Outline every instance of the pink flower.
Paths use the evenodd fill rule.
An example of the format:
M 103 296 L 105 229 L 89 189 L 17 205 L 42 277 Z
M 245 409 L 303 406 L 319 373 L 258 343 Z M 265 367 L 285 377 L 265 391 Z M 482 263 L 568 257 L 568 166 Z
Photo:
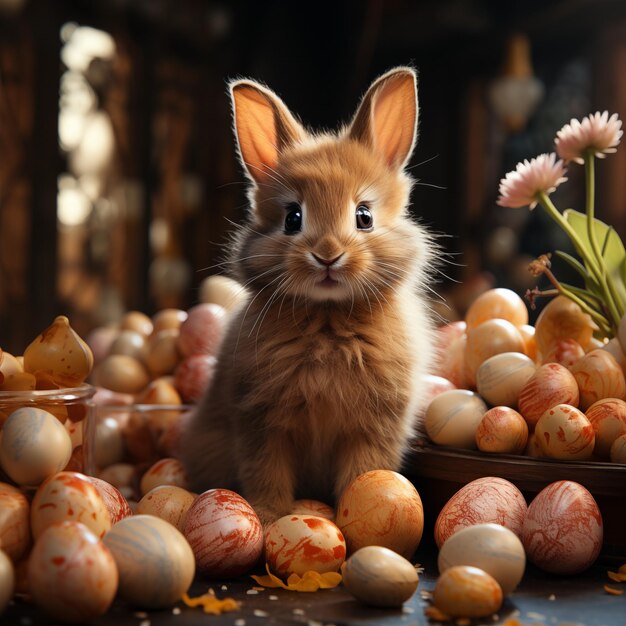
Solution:
M 556 153 L 542 154 L 535 158 L 518 164 L 515 171 L 509 172 L 500 182 L 499 191 L 500 195 L 497 201 L 497 205 L 513 208 L 517 208 L 529 205 L 531 210 L 538 204 L 540 192 L 551 193 L 563 182 L 567 180 L 562 160 L 556 161 Z
M 604 111 L 603 113 L 597 112 L 584 118 L 581 123 L 575 119 L 558 131 L 555 144 L 558 155 L 566 162 L 573 161 L 583 164 L 585 153 L 590 152 L 600 158 L 604 158 L 605 154 L 615 152 L 618 144 L 623 133 L 621 120 L 614 113 L 609 119 L 608 112 Z

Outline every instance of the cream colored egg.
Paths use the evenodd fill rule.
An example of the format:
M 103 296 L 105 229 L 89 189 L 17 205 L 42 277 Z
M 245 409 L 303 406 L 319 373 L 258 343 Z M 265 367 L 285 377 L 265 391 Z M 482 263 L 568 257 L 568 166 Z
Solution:
M 111 517 L 105 503 L 93 483 L 84 475 L 77 472 L 64 471 L 51 476 L 37 489 L 31 505 L 31 527 L 33 536 L 36 540 L 46 528 L 58 522 L 71 521 L 81 522 L 85 525 L 100 539 L 111 526 Z
M 230 311 L 245 299 L 247 295 L 245 288 L 239 283 L 225 276 L 219 275 L 215 275 L 207 277 L 203 280 L 200 286 L 200 301 L 204 303 L 214 303 L 219 305 Z
M 522 388 L 536 371 L 536 365 L 527 355 L 517 352 L 507 352 L 492 356 L 483 362 L 478 369 L 476 377 L 477 392 L 489 403 L 493 406 L 507 406 L 516 409 L 519 394 Z
M 15 575 L 13 565 L 11 560 L 4 551 L 0 550 L 0 616 L 13 596 L 15 584 Z
M 463 565 L 451 567 L 443 572 L 437 581 L 433 594 L 433 601 L 436 607 L 448 616 L 456 618 L 471 618 L 486 617 L 498 611 L 502 603 L 503 597 L 502 590 L 494 578 L 479 568 Z
M 0 549 L 6 553 L 12 560 L 16 561 L 23 557 L 30 544 L 30 506 L 27 497 L 19 490 L 9 484 L 0 482 Z
M 444 392 L 435 397 L 426 411 L 424 422 L 424 426 L 429 437 L 435 444 L 468 449 L 476 449 L 475 435 L 477 427 L 488 408 L 480 396 L 470 391 L 458 389 Z
M 153 377 L 160 376 L 172 373 L 181 359 L 177 346 L 179 332 L 178 328 L 174 329 L 171 328 L 162 330 L 154 334 L 150 339 L 148 343 L 144 360 L 147 367 Z
M 104 614 L 110 606 L 115 596 L 118 583 L 118 575 L 116 565 L 110 552 L 98 538 L 83 524 L 71 521 L 56 524 L 46 529 L 37 540 L 28 561 L 28 577 L 31 594 L 35 603 L 56 619 L 69 623 L 84 623 Z
M 153 332 L 153 324 L 151 319 L 145 314 L 139 311 L 128 311 L 123 317 L 120 323 L 121 330 L 131 330 L 139 333 L 147 337 Z
M 120 462 L 123 460 L 125 453 L 125 446 L 123 433 L 118 421 L 110 417 L 105 417 L 96 423 L 95 436 L 95 445 L 94 454 L 96 467 L 100 468 L 104 468 Z
M 118 354 L 108 356 L 100 363 L 96 369 L 97 384 L 113 391 L 121 393 L 135 394 L 140 392 L 149 382 L 149 376 L 144 366 L 137 359 L 126 355 Z
M 510 322 L 515 326 L 521 326 L 528 323 L 528 310 L 526 305 L 522 298 L 512 290 L 504 288 L 494 288 L 483 293 L 474 300 L 468 309 L 465 318 L 469 330 L 488 320 L 496 318 L 504 319 Z
M 193 580 L 195 569 L 194 555 L 186 539 L 174 526 L 163 520 L 150 515 L 137 515 L 120 520 L 105 536 L 103 542 L 111 550 L 119 571 L 119 594 L 133 605 L 152 609 L 169 607 L 179 600 L 188 590 Z
M 178 330 L 180 326 L 187 318 L 187 312 L 180 309 L 169 308 L 158 311 L 152 318 L 153 324 L 153 336 L 163 330 L 173 329 Z
M 615 440 L 611 446 L 610 451 L 610 460 L 614 463 L 626 464 L 626 434 L 622 435 Z
M 520 539 L 510 530 L 498 524 L 488 523 L 471 526 L 460 530 L 448 538 L 441 548 L 438 557 L 438 567 L 441 574 L 452 566 L 463 565 L 469 565 L 482 569 L 493 577 L 497 581 L 505 595 L 510 593 L 517 587 L 523 576 L 525 568 L 526 560 L 524 549 Z
M 416 568 L 406 559 L 393 551 L 380 546 L 366 546 L 357 551 L 342 565 L 343 586 L 358 600 L 368 605 L 382 607 L 398 607 L 411 598 L 417 588 L 419 580 Z
M 564 460 L 589 460 L 593 453 L 595 442 L 595 435 L 592 425 L 585 415 L 575 407 L 565 404 L 560 404 L 544 412 L 536 425 L 535 432 L 536 438 L 542 450 L 547 457 Z
M 131 330 L 121 330 L 112 343 L 109 349 L 109 355 L 125 355 L 136 359 L 142 362 L 147 352 L 146 337 L 141 333 Z
M 72 441 L 63 424 L 47 411 L 32 407 L 24 407 L 13 412 L 4 424 L 2 437 L 0 441 L 0 464 L 8 476 L 18 484 L 26 486 L 37 486 L 47 477 L 61 470 L 67 465 L 72 453 Z
M 184 468 L 182 464 L 179 460 L 172 458 L 165 458 L 158 461 L 147 470 L 141 479 L 140 487 L 142 494 L 146 494 L 157 486 L 164 485 L 173 485 L 178 486 L 184 489 L 188 488 L 189 482 Z
M 186 514 L 196 498 L 196 495 L 182 488 L 172 485 L 162 485 L 154 488 L 146 493 L 139 502 L 137 508 L 137 513 L 152 515 L 163 519 L 176 527 L 182 532 Z
M 315 571 L 321 573 L 338 571 L 344 561 L 346 554 L 346 543 L 342 533 L 337 526 L 327 519 L 315 516 L 290 514 L 279 519 L 268 527 L 265 534 L 265 557 L 272 572 L 284 577 L 293 573 L 301 576 L 308 571 Z

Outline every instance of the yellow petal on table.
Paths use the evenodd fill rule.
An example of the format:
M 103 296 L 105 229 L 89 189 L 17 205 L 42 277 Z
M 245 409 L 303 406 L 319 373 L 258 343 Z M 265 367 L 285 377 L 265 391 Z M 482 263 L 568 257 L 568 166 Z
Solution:
M 607 585 L 604 585 L 604 589 L 608 594 L 613 595 L 622 595 L 624 594 L 624 590 L 616 589 Z
M 266 565 L 267 576 L 251 576 L 257 583 L 265 587 L 274 588 L 282 588 L 287 590 L 303 592 L 313 592 L 322 589 L 327 589 L 335 587 L 340 584 L 342 578 L 340 574 L 332 572 L 321 574 L 315 571 L 308 571 L 304 573 L 302 577 L 294 573 L 289 576 L 286 584 L 279 578 L 271 573 L 268 564 Z
M 324 589 L 328 589 L 337 587 L 341 583 L 342 579 L 341 573 L 333 572 L 328 572 L 321 575 L 321 579 L 320 588 Z
M 609 571 L 607 571 L 607 574 L 610 579 L 615 582 L 625 582 L 626 580 L 626 572 L 624 573 Z
M 219 615 L 223 613 L 235 611 L 240 608 L 240 603 L 232 598 L 218 599 L 211 588 L 206 594 L 192 598 L 186 593 L 182 595 L 182 600 L 186 606 L 193 608 L 201 606 L 204 612 L 208 614 Z

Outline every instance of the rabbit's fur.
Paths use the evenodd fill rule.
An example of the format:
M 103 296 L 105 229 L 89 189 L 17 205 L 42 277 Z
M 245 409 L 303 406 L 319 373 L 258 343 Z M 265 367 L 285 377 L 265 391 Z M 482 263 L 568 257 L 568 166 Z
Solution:
M 230 85 L 240 157 L 251 181 L 249 219 L 236 236 L 231 257 L 237 278 L 249 289 L 249 298 L 233 317 L 219 353 L 217 372 L 207 394 L 196 410 L 183 440 L 183 459 L 194 490 L 234 486 L 251 503 L 265 525 L 290 512 L 296 496 L 332 500 L 359 474 L 375 469 L 398 470 L 410 440 L 432 356 L 432 326 L 424 293 L 434 250 L 430 237 L 407 213 L 411 181 L 404 169 L 414 146 L 417 124 L 416 76 L 412 68 L 398 67 L 376 80 L 364 97 L 351 124 L 336 134 L 309 135 L 273 92 L 253 81 L 239 80 Z M 371 231 L 357 228 L 355 211 L 364 205 L 374 217 Z M 286 215 L 300 207 L 302 231 L 286 234 Z

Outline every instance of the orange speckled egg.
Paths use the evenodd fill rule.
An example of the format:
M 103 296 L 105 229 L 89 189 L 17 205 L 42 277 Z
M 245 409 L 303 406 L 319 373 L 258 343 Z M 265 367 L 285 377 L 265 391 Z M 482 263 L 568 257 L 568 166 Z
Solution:
M 151 514 L 164 520 L 177 527 L 182 533 L 186 514 L 196 498 L 196 495 L 182 488 L 172 485 L 162 485 L 156 487 L 145 494 L 138 504 L 137 509 L 137 514 Z
M 493 577 L 477 567 L 465 565 L 457 565 L 445 570 L 437 580 L 433 593 L 433 604 L 448 616 L 459 618 L 472 618 L 485 617 L 494 613 L 500 608 L 503 598 L 502 590 L 497 582 Z
M 460 529 L 477 524 L 488 523 L 495 523 L 506 527 L 519 536 L 521 531 L 527 508 L 526 501 L 518 488 L 507 480 L 495 477 L 485 477 L 472 481 L 456 492 L 444 506 L 436 520 L 434 532 L 436 544 L 440 548 L 447 539 Z
M 575 574 L 583 571 L 593 564 L 601 550 L 603 538 L 603 523 L 600 511 L 591 493 L 580 484 L 570 481 L 558 481 L 547 486 L 531 502 L 524 522 L 521 538 L 529 560 L 546 571 L 557 574 Z
M 580 409 L 585 410 L 598 400 L 609 397 L 624 399 L 626 395 L 626 380 L 621 368 L 613 356 L 608 351 L 601 349 L 596 349 L 589 352 L 577 361 L 570 369 L 578 385 L 580 392 Z
M 144 495 L 156 487 L 162 485 L 175 485 L 184 489 L 188 488 L 188 479 L 184 468 L 182 464 L 178 459 L 170 458 L 165 458 L 158 461 L 151 466 L 142 476 L 140 485 L 142 494 Z
M 334 522 L 335 516 L 335 512 L 333 508 L 324 502 L 310 499 L 295 500 L 290 514 L 303 515 L 311 515 L 324 518 Z
M 515 410 L 506 406 L 499 406 L 491 409 L 485 413 L 476 431 L 476 444 L 480 451 L 505 454 L 520 454 L 525 450 L 528 438 L 528 427 L 523 417 Z
M 64 471 L 49 477 L 37 490 L 31 504 L 31 528 L 35 540 L 48 527 L 57 522 L 68 521 L 75 521 L 83 523 L 100 539 L 111 526 L 111 517 L 107 508 L 96 487 L 85 475 L 75 472 Z
M 626 433 L 626 401 L 616 398 L 604 398 L 596 402 L 589 407 L 585 413 L 593 428 L 595 435 L 595 443 L 594 454 L 603 458 L 608 458 L 610 454 L 610 450 L 613 443 L 618 437 Z
M 477 326 L 468 330 L 465 351 L 465 363 L 468 376 L 471 383 L 475 383 L 477 370 L 483 362 L 494 355 L 509 352 L 524 352 L 524 342 L 519 331 L 511 322 L 500 319 L 490 319 Z
M 576 408 L 566 404 L 559 404 L 549 409 L 544 413 L 536 424 L 535 431 L 536 438 L 546 457 L 564 460 L 587 460 L 591 458 L 595 443 L 595 435 L 590 422 L 584 414 Z
M 286 576 L 295 573 L 301 576 L 308 571 L 315 571 L 321 573 L 338 571 L 345 559 L 346 553 L 346 543 L 341 531 L 329 520 L 315 516 L 290 514 L 279 519 L 268 527 L 265 534 L 265 555 L 271 571 L 281 576 Z
M 569 369 L 575 363 L 586 353 L 581 345 L 576 340 L 569 338 L 564 339 L 559 339 L 554 342 L 547 354 L 542 357 L 542 363 L 558 363 Z
M 0 550 L 4 551 L 13 561 L 19 560 L 26 552 L 30 544 L 29 502 L 25 495 L 18 489 L 6 483 L 0 482 Z
M 484 361 L 477 370 L 476 383 L 478 393 L 489 403 L 493 406 L 500 405 L 516 408 L 520 391 L 536 370 L 536 365 L 529 357 L 522 353 L 506 352 L 491 357 Z
M 467 311 L 465 318 L 468 330 L 476 327 L 488 320 L 496 318 L 507 320 L 515 326 L 521 326 L 527 324 L 529 320 L 528 311 L 526 305 L 520 296 L 512 290 L 504 288 L 495 288 L 487 291 L 480 295 L 470 306 Z
M 30 591 L 35 603 L 54 618 L 67 623 L 84 623 L 104 614 L 112 603 L 118 586 L 118 573 L 115 562 L 109 550 L 85 525 L 71 520 L 50 526 L 40 535 L 30 555 L 28 563 L 28 575 Z
M 539 367 L 520 392 L 518 403 L 518 408 L 532 430 L 545 411 L 559 404 L 567 404 L 578 407 L 579 397 L 579 391 L 577 381 L 567 368 L 557 363 L 549 363 Z
M 224 489 L 212 489 L 199 495 L 188 511 L 184 524 L 183 531 L 194 553 L 198 571 L 207 576 L 214 578 L 226 578 L 239 576 L 250 570 L 257 562 L 263 552 L 263 532 L 260 520 L 248 502 L 237 493 Z
M 122 597 L 134 605 L 152 609 L 169 607 L 179 600 L 188 590 L 193 580 L 195 572 L 194 555 L 184 536 L 175 527 L 163 520 L 150 515 L 136 515 L 126 518 L 114 525 L 104 536 L 103 541 L 113 555 L 119 571 L 119 592 Z
M 377 545 L 389 548 L 407 559 L 411 559 L 420 542 L 423 531 L 424 519 L 421 498 L 412 483 L 403 476 L 390 470 L 372 470 L 359 476 L 344 490 L 337 504 L 336 524 L 343 532 L 350 554 L 367 545 Z

